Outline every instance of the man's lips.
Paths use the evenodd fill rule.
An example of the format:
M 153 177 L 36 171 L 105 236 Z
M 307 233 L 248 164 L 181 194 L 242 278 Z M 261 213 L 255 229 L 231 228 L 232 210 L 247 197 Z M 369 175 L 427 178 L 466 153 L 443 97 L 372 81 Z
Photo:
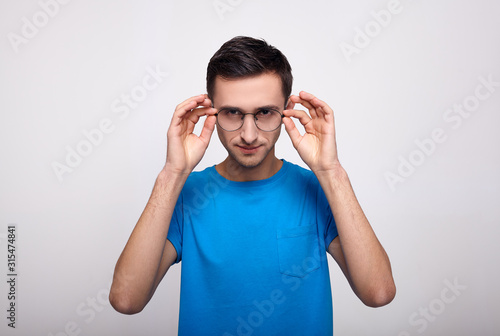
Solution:
M 243 154 L 251 154 L 256 153 L 261 146 L 247 146 L 237 145 L 237 146 Z

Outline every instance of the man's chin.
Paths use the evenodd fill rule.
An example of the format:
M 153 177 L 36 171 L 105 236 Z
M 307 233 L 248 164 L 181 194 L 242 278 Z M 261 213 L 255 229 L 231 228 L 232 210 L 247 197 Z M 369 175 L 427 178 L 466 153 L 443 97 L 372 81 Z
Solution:
M 257 167 L 262 163 L 263 159 L 259 159 L 255 157 L 249 158 L 251 157 L 244 157 L 242 158 L 234 158 L 235 163 L 240 167 L 244 169 L 251 169 Z
M 258 155 L 254 154 L 248 155 L 235 155 L 235 153 L 230 153 L 230 155 L 232 159 L 234 165 L 242 169 L 252 169 L 258 167 L 264 160 L 266 156 Z

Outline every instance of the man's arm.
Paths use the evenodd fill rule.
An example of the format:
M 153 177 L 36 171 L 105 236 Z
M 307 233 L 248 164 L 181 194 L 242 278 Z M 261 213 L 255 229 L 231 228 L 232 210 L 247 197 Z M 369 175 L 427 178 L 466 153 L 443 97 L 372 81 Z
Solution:
M 206 95 L 199 95 L 191 98 L 178 105 L 174 113 L 167 135 L 167 157 L 165 165 L 157 178 L 150 198 L 131 235 L 116 265 L 109 297 L 111 305 L 118 311 L 127 314 L 139 313 L 146 305 L 153 295 L 159 283 L 177 257 L 176 251 L 172 244 L 166 239 L 176 202 L 188 176 L 204 155 L 215 126 L 215 109 L 211 108 L 211 102 Z M 201 117 L 207 115 L 200 137 L 193 133 L 194 127 Z
M 364 214 L 357 200 L 346 173 L 340 166 L 339 171 L 323 176 L 319 180 L 324 190 L 335 218 L 339 235 L 330 244 L 328 250 L 340 266 L 355 293 L 367 306 L 376 307 L 386 305 L 394 298 L 396 290 L 388 257 L 384 249 L 378 240 L 372 228 Z
M 396 290 L 393 278 L 389 259 L 362 210 L 353 191 L 347 174 L 339 162 L 337 154 L 333 111 L 327 104 L 310 94 L 302 91 L 299 96 L 292 96 L 285 112 L 284 124 L 294 146 L 303 160 L 315 174 L 324 191 L 335 219 L 339 236 L 332 241 L 328 249 L 341 268 L 355 293 L 366 305 L 374 307 L 382 306 L 389 303 L 394 298 Z M 302 136 L 291 119 L 293 117 L 298 119 L 305 129 L 305 134 Z M 309 110 L 309 115 L 304 111 L 293 109 L 296 104 L 301 104 Z

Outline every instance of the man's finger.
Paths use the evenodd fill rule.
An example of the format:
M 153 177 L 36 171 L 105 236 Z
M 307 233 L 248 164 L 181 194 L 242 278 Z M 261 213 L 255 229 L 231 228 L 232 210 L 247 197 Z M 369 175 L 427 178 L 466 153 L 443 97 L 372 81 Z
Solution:
M 202 112 L 196 110 L 205 109 L 212 112 L 209 114 L 214 114 L 216 111 L 212 111 L 211 104 L 210 100 L 208 98 L 204 98 L 200 96 L 192 97 L 196 99 L 186 101 L 179 105 L 176 109 L 173 116 L 172 121 L 178 126 L 186 116 L 190 114 L 194 111 L 198 114 Z
M 201 94 L 189 98 L 182 102 L 176 106 L 175 111 L 179 110 L 184 109 L 186 105 L 190 104 L 194 101 L 197 103 L 202 102 L 207 98 L 205 94 Z
M 294 147 L 296 147 L 300 141 L 301 137 L 302 137 L 300 133 L 292 119 L 288 117 L 283 118 L 283 120 L 285 127 L 285 129 L 289 136 L 291 140 Z
M 324 115 L 325 116 L 332 116 L 333 118 L 333 111 L 330 107 L 329 105 L 328 105 L 324 102 L 316 98 L 314 101 L 314 103 L 318 106 L 318 110 L 320 110 Z
M 202 141 L 208 145 L 209 142 L 215 127 L 216 119 L 217 118 L 213 115 L 209 115 L 206 119 L 204 123 L 203 128 L 201 132 L 199 137 Z
M 290 118 L 293 117 L 299 120 L 300 123 L 304 126 L 312 120 L 312 119 L 305 111 L 301 110 L 284 110 L 283 113 L 285 116 Z
M 326 115 L 332 114 L 333 116 L 333 111 L 330 106 L 323 101 L 311 94 L 304 91 L 300 92 L 300 97 L 308 102 L 317 109 L 318 114 L 320 114 L 324 117 Z
M 211 107 L 198 107 L 191 110 L 187 111 L 183 117 L 183 119 L 186 119 L 194 123 L 197 123 L 199 119 L 203 116 L 213 116 L 217 111 L 217 110 Z
M 308 109 L 311 116 L 311 117 L 315 118 L 317 117 L 317 113 L 315 107 L 308 101 L 298 96 L 294 96 L 293 101 L 295 103 L 297 103 L 303 106 Z

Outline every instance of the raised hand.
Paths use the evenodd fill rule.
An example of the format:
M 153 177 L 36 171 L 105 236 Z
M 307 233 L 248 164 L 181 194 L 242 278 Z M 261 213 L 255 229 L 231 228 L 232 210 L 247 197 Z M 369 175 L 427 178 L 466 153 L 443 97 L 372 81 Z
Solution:
M 333 110 L 324 102 L 307 92 L 301 91 L 298 96 L 294 95 L 291 96 L 286 110 L 282 111 L 284 115 L 283 122 L 294 146 L 302 159 L 309 167 L 313 172 L 318 173 L 335 169 L 339 166 L 335 136 L 335 130 Z M 304 127 L 306 133 L 301 135 L 291 118 L 297 118 Z M 294 110 L 295 104 L 300 104 L 308 109 L 309 114 L 302 110 Z
M 216 118 L 214 115 L 217 111 L 212 106 L 211 101 L 205 93 L 188 99 L 177 106 L 172 118 L 171 124 L 167 133 L 167 158 L 165 167 L 171 170 L 172 172 L 186 175 L 190 173 L 202 158 L 208 146 L 212 134 L 215 127 Z M 195 126 L 202 116 L 207 116 L 201 132 L 199 136 L 193 133 Z

